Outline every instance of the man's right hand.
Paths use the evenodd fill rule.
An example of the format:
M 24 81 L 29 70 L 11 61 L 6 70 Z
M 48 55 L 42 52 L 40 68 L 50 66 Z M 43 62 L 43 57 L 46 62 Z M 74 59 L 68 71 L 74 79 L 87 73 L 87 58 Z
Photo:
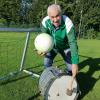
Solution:
M 37 52 L 40 56 L 44 56 L 46 53 L 45 52 L 37 51 Z

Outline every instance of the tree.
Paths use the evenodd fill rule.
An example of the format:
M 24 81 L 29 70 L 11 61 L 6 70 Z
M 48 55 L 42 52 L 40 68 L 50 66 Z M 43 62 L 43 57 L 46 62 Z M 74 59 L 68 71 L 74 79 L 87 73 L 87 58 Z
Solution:
M 0 10 L 1 8 L 0 13 L 0 17 L 6 19 L 7 25 L 8 26 L 9 26 L 11 21 L 14 20 L 15 20 L 15 22 L 19 19 L 17 18 L 16 17 L 18 13 L 20 4 L 19 6 L 20 3 L 19 0 L 9 0 L 11 1 L 7 0 L 1 0 L 0 3 Z

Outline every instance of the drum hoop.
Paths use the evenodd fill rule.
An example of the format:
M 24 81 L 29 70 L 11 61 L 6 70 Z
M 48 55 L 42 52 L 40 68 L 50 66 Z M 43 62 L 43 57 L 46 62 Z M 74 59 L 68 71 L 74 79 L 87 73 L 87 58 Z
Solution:
M 57 78 L 54 78 L 49 81 L 47 87 L 46 85 L 46 90 L 44 92 L 44 96 L 46 100 L 47 100 L 47 98 L 49 90 L 53 83 L 56 79 Z
M 81 94 L 80 88 L 78 83 L 76 78 L 77 86 L 77 92 L 75 97 L 74 100 L 77 100 Z

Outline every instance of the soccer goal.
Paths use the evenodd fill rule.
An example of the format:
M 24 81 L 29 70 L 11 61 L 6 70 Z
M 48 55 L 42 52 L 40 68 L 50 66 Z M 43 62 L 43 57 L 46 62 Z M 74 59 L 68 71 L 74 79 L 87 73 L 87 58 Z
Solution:
M 27 29 L 11 28 L 0 28 L 0 80 L 4 80 L 10 78 L 8 77 L 12 77 L 19 73 L 22 73 L 23 72 L 28 74 L 32 76 L 33 77 L 38 77 L 39 79 L 40 75 L 35 72 L 34 70 L 30 71 L 30 68 L 33 67 L 39 66 L 40 65 L 36 65 L 37 61 L 38 61 L 36 56 L 37 55 L 33 53 L 34 48 L 33 43 L 34 39 L 36 35 L 40 30 L 38 29 L 31 28 Z M 30 38 L 30 34 L 32 35 Z M 29 49 L 28 51 L 26 50 Z M 27 60 L 26 58 L 27 55 Z M 34 35 L 33 33 L 34 31 Z M 32 48 L 29 48 L 30 47 Z

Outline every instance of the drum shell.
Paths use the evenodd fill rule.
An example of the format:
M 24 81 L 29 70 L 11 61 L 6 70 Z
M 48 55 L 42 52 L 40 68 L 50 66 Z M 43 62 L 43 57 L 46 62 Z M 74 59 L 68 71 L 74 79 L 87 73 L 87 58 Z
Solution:
M 41 94 L 41 95 L 45 96 L 46 95 L 45 91 L 46 92 L 48 87 L 50 87 L 50 83 L 51 85 L 53 81 L 58 77 L 59 77 L 60 73 L 60 70 L 56 68 L 52 67 L 48 67 L 50 68 L 46 68 L 41 75 L 39 81 L 39 87 Z

